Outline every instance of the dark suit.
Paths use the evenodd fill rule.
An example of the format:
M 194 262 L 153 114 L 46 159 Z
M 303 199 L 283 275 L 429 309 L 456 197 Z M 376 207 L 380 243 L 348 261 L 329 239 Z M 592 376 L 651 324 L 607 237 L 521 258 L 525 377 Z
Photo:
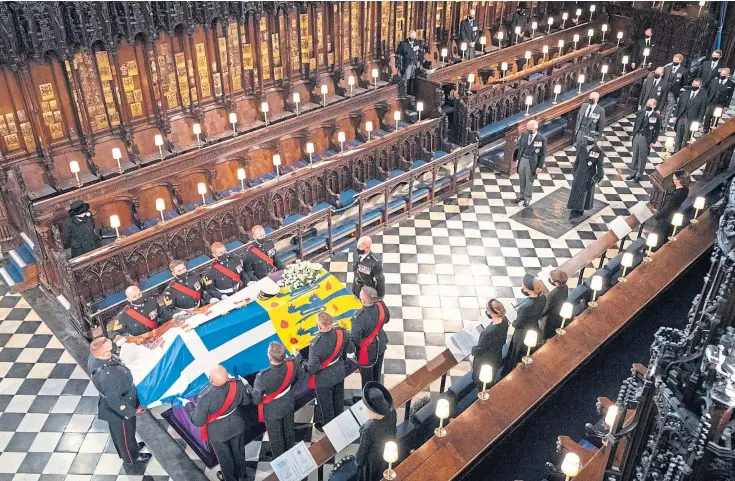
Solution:
M 589 111 L 589 103 L 584 103 L 580 108 L 577 115 L 575 131 L 575 144 L 591 131 L 596 131 L 602 134 L 605 126 L 605 110 L 596 103 L 593 108 Z
M 710 82 L 719 77 L 719 73 L 721 69 L 725 67 L 724 63 L 721 58 L 714 66 L 711 59 L 702 63 L 699 68 L 699 77 L 702 81 L 702 87 L 705 89 L 709 87 Z
M 646 42 L 647 38 L 645 37 L 640 39 L 636 42 L 635 53 L 633 57 L 634 62 L 636 62 L 636 66 L 640 67 L 643 61 L 644 57 L 643 51 L 644 53 L 645 48 L 649 48 L 649 54 L 646 60 L 647 64 L 651 59 L 655 45 L 652 38 L 650 39 L 648 43 Z
M 651 112 L 644 110 L 639 110 L 636 115 L 632 137 L 632 159 L 631 170 L 637 172 L 638 176 L 644 175 L 647 162 L 650 151 L 650 145 L 656 142 L 660 133 L 661 121 L 661 113 L 655 110 Z
M 396 53 L 401 59 L 400 73 L 403 78 L 411 78 L 415 77 L 417 64 L 419 64 L 421 57 L 419 52 L 423 52 L 421 42 L 418 40 L 405 39 L 400 42 L 396 50 Z
M 681 89 L 689 84 L 689 72 L 687 68 L 682 65 L 677 66 L 674 72 L 675 67 L 672 62 L 664 66 L 664 73 L 663 78 L 668 87 L 668 91 L 673 97 L 674 100 L 678 100 Z
M 649 74 L 644 83 L 639 98 L 639 108 L 645 106 L 647 101 L 652 98 L 656 100 L 656 109 L 661 110 L 665 104 L 668 93 L 668 85 L 663 77 L 658 79 L 655 78 L 655 73 Z
M 474 58 L 475 55 L 476 43 L 479 37 L 480 29 L 476 19 L 466 18 L 460 22 L 459 45 L 463 42 L 467 42 L 467 54 L 470 58 Z M 475 42 L 475 46 L 470 45 Z
M 518 197 L 530 201 L 532 197 L 533 186 L 533 182 L 536 176 L 536 169 L 543 168 L 546 152 L 547 140 L 544 136 L 537 132 L 531 141 L 531 131 L 525 131 L 520 137 L 518 144 L 517 168 L 520 180 L 520 184 Z
M 355 461 L 358 469 L 357 477 L 357 481 L 376 481 L 381 477 L 384 470 L 387 466 L 383 459 L 383 455 L 384 447 L 387 441 L 391 441 L 396 439 L 397 416 L 395 410 L 392 409 L 388 415 L 380 419 L 369 419 L 360 429 L 360 438 L 359 447 L 355 457 Z
M 479 380 L 479 375 L 482 365 L 489 364 L 493 369 L 493 383 L 499 379 L 499 372 L 502 366 L 502 349 L 507 340 L 509 325 L 507 318 L 503 317 L 502 321 L 497 324 L 490 323 L 481 333 L 477 346 L 473 347 L 472 354 L 474 356 L 473 365 L 473 380 L 476 386 L 481 388 L 482 384 Z
M 556 287 L 548 293 L 545 307 L 538 325 L 544 340 L 548 340 L 556 334 L 556 329 L 561 327 L 562 319 L 560 313 L 562 305 L 568 300 L 569 287 L 565 284 Z
M 707 97 L 706 92 L 701 89 L 691 99 L 692 91 L 684 92 L 681 94 L 674 113 L 676 120 L 675 129 L 676 133 L 675 144 L 675 151 L 680 150 L 683 142 L 687 142 L 690 137 L 690 126 L 693 121 L 701 121 L 704 115 L 707 104 Z
M 512 22 L 511 33 L 514 44 L 515 42 L 515 33 L 516 27 L 521 27 L 521 32 L 518 37 L 518 43 L 522 42 L 528 23 L 528 17 L 524 10 L 517 10 L 512 16 Z
M 71 257 L 76 257 L 93 250 L 101 246 L 101 239 L 96 229 L 94 217 L 90 214 L 85 216 L 70 215 L 66 225 L 64 243 L 65 247 L 71 248 Z
M 735 82 L 728 78 L 726 79 L 717 78 L 711 82 L 707 90 L 708 98 L 708 106 L 705 115 L 703 125 L 705 133 L 709 131 L 712 123 L 714 110 L 718 107 L 722 107 L 724 111 L 730 105 L 735 89 Z

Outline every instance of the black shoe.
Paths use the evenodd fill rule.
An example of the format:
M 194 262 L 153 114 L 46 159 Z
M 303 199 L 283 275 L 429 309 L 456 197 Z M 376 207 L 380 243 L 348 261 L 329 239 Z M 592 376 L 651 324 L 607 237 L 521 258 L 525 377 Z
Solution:
M 512 200 L 512 203 L 517 204 L 518 204 L 523 201 L 523 198 L 514 198 L 516 199 Z
M 217 471 L 216 475 L 219 480 L 221 481 L 225 481 L 225 479 L 223 473 L 221 471 Z
M 632 181 L 636 183 L 640 183 L 640 179 L 641 180 L 639 175 L 637 175 L 633 177 Z
M 585 426 L 585 435 L 592 438 L 600 438 L 604 437 L 606 433 L 602 432 L 599 431 L 596 426 L 590 423 L 586 423 Z
M 140 453 L 138 457 L 133 460 L 133 463 L 139 463 L 148 462 L 152 457 L 153 456 L 149 453 Z M 132 463 L 128 463 L 126 464 L 130 464 Z
M 527 199 L 523 201 L 523 207 L 529 207 L 530 203 L 531 202 Z
M 321 433 L 324 433 L 323 427 L 324 425 L 323 423 L 317 422 L 318 423 L 314 423 L 314 425 L 315 429 Z
M 625 178 L 625 180 L 634 180 L 636 177 L 636 173 L 631 173 L 630 175 Z
M 146 446 L 144 442 L 138 442 L 138 444 L 137 445 L 139 450 L 141 450 L 145 448 Z
M 572 210 L 569 215 L 569 219 L 577 218 L 582 216 L 584 211 Z

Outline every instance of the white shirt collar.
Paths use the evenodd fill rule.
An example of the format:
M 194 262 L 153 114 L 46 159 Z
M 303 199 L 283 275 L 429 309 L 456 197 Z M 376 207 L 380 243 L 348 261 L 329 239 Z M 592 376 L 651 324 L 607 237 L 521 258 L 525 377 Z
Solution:
M 367 253 L 363 254 L 359 256 L 359 260 L 360 262 L 364 260 L 369 254 L 370 253 Z

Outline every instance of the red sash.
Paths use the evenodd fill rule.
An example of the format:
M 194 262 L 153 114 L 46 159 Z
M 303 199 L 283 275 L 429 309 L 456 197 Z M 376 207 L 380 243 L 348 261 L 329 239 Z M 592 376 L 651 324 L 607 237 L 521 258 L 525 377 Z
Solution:
M 381 302 L 377 302 L 376 305 L 378 309 L 378 315 L 379 313 L 378 321 L 374 329 L 360 344 L 360 350 L 358 362 L 362 366 L 367 365 L 369 361 L 368 348 L 378 334 L 385 321 L 385 314 L 383 306 Z
M 203 441 L 208 441 L 208 433 L 207 428 L 208 424 L 212 422 L 224 414 L 225 414 L 232 404 L 236 395 L 237 390 L 236 381 L 230 380 L 228 383 L 228 391 L 226 397 L 222 406 L 216 413 L 208 415 L 205 424 L 201 428 L 201 436 Z
M 154 321 L 142 314 L 132 308 L 128 308 L 123 312 L 130 317 L 152 330 L 156 329 L 157 325 Z
M 340 329 L 335 330 L 337 340 L 334 352 L 326 360 L 322 362 L 320 366 L 320 370 L 324 369 L 330 365 L 340 353 L 342 349 L 343 339 L 343 331 Z M 314 375 L 309 378 L 308 386 L 312 389 L 316 389 L 316 375 Z
M 258 404 L 258 414 L 259 422 L 264 422 L 264 406 L 271 402 L 279 396 L 290 384 L 292 380 L 292 376 L 294 371 L 294 366 L 293 361 L 287 360 L 286 363 L 286 374 L 282 383 L 277 390 L 263 397 L 260 404 Z
M 273 259 L 261 250 L 258 248 L 253 246 L 250 250 L 253 253 L 259 258 L 268 264 L 273 268 L 274 264 Z
M 174 282 L 172 285 L 173 288 L 178 291 L 198 300 L 202 299 L 201 298 L 201 293 L 190 288 L 184 285 L 177 282 Z
M 221 273 L 230 278 L 237 284 L 237 283 L 241 282 L 241 277 L 235 272 L 226 267 L 219 262 L 215 262 L 213 265 L 214 268 Z

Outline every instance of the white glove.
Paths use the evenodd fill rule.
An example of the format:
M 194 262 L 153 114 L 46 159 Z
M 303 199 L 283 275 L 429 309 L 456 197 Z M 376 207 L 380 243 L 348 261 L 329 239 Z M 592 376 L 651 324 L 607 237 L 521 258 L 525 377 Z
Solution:
M 246 386 L 250 385 L 249 384 L 247 380 L 243 377 L 238 375 L 238 379 Z
M 227 294 L 223 294 L 222 296 L 222 300 L 227 299 L 229 296 Z

